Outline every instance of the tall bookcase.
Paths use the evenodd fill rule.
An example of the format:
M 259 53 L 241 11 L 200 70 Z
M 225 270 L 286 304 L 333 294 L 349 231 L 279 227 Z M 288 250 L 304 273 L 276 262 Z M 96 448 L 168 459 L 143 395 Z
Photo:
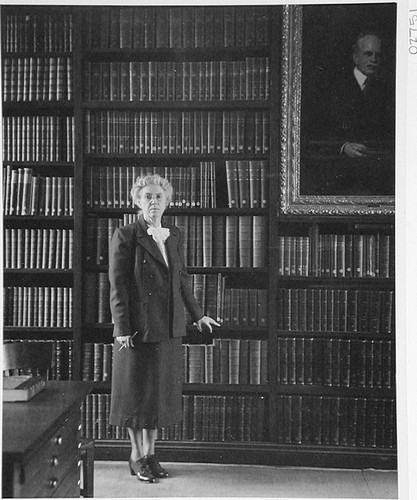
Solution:
M 21 9 L 11 7 L 2 10 L 3 171 L 4 255 L 4 334 L 7 339 L 45 340 L 53 342 L 57 354 L 53 377 L 65 379 L 70 378 L 75 354 L 73 349 L 74 335 L 73 303 L 74 299 L 74 136 L 73 38 L 74 22 L 72 9 L 36 8 Z
M 394 235 L 393 220 L 367 217 L 310 217 L 277 215 L 280 153 L 280 79 L 281 7 L 77 7 L 46 11 L 39 8 L 3 8 L 3 83 L 4 177 L 24 187 L 23 176 L 35 173 L 36 180 L 62 172 L 73 180 L 73 210 L 69 215 L 5 213 L 5 243 L 10 242 L 5 269 L 6 339 L 67 339 L 72 347 L 67 378 L 96 380 L 96 389 L 84 403 L 84 434 L 96 438 L 97 459 L 125 459 L 130 445 L 124 430 L 107 425 L 110 398 L 112 326 L 108 300 L 108 243 L 116 227 L 134 220 L 136 215 L 128 193 L 136 175 L 151 171 L 169 177 L 174 186 L 175 198 L 164 216 L 181 228 L 186 244 L 184 252 L 196 295 L 209 315 L 222 319 L 222 326 L 211 335 L 199 333 L 190 324 L 184 342 L 183 422 L 160 432 L 157 445 L 162 459 L 247 463 L 393 468 L 396 464 L 395 437 Z M 74 321 L 62 329 L 50 322 L 43 325 L 12 323 L 25 313 L 14 313 L 16 282 L 22 287 L 22 309 L 30 286 L 71 287 Z M 19 157 L 37 129 L 36 118 L 15 118 L 53 116 L 71 123 L 70 130 L 58 134 L 69 141 L 58 157 Z M 42 244 L 48 259 L 53 255 L 49 234 L 62 228 L 72 230 L 72 269 L 65 259 L 71 252 L 60 250 L 61 262 L 31 265 L 34 245 L 24 254 L 28 236 L 49 235 Z M 37 59 L 54 61 L 69 60 L 64 73 L 60 69 L 49 71 L 48 90 L 56 97 L 45 99 Z M 66 40 L 66 14 L 70 17 L 71 46 L 54 45 L 52 53 L 40 46 L 22 45 L 22 41 L 36 39 L 34 32 L 49 40 Z M 57 126 L 34 141 L 55 152 Z M 65 74 L 72 87 L 65 92 L 58 75 Z
M 396 441 L 395 374 L 395 236 L 393 218 L 336 217 L 286 216 L 279 219 L 277 254 L 278 267 L 276 304 L 279 311 L 274 350 L 271 354 L 276 368 L 272 375 L 276 385 L 277 417 L 281 424 L 275 437 L 278 443 L 301 446 L 307 450 L 319 447 L 335 454 L 345 449 L 345 463 L 365 463 L 377 456 L 381 463 L 392 464 L 395 456 Z M 322 457 L 316 459 L 322 464 Z

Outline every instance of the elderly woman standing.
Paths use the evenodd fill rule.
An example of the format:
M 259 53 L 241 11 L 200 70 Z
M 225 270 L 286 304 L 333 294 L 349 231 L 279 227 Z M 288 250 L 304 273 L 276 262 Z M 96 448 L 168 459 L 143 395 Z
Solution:
M 184 304 L 200 332 L 204 325 L 212 332 L 212 325 L 220 326 L 217 322 L 204 314 L 192 293 L 183 259 L 181 236 L 177 227 L 167 224 L 161 225 L 162 216 L 172 197 L 172 187 L 168 181 L 156 174 L 138 177 L 131 190 L 132 201 L 139 209 L 139 216 L 136 222 L 117 229 L 113 236 L 109 252 L 110 305 L 114 326 L 113 336 L 118 340 L 114 345 L 110 424 L 127 427 L 132 447 L 129 466 L 132 475 L 143 481 L 155 482 L 155 478 L 168 477 L 168 473 L 160 464 L 155 455 L 155 441 L 158 428 L 168 426 L 182 419 L 182 338 L 185 334 Z

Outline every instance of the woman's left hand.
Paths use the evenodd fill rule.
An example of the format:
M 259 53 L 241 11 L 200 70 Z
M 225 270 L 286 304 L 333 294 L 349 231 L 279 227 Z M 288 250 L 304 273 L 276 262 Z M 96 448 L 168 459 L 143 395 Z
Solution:
M 195 324 L 200 332 L 204 331 L 203 330 L 203 325 L 205 325 L 209 330 L 211 334 L 212 332 L 212 325 L 217 326 L 222 326 L 212 318 L 208 316 L 204 316 L 199 320 L 195 323 Z

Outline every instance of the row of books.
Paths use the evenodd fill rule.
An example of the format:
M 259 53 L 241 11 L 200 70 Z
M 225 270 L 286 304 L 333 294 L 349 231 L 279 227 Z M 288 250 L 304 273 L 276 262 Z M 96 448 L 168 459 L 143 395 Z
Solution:
M 85 234 L 85 252 L 84 256 L 86 264 L 107 265 L 108 263 L 108 254 L 111 240 L 115 230 L 125 224 L 123 220 L 118 218 L 90 218 L 92 217 L 86 219 Z
M 74 162 L 74 118 L 71 116 L 50 116 L 44 115 L 30 116 L 21 115 L 17 116 L 3 116 L 3 161 L 52 162 Z
M 130 195 L 130 190 L 137 177 L 150 173 L 159 175 L 169 179 L 173 189 L 173 198 L 169 206 L 177 208 L 217 208 L 216 168 L 224 167 L 211 161 L 198 163 L 187 167 L 146 167 L 121 165 L 115 166 L 91 166 L 86 177 L 86 208 L 131 208 L 133 204 Z M 265 208 L 268 204 L 267 181 L 267 160 L 232 160 L 225 162 L 226 178 L 228 199 L 227 205 L 232 208 Z
M 277 338 L 277 383 L 287 385 L 322 385 L 334 387 L 346 387 L 395 388 L 395 345 L 393 340 L 351 339 L 297 337 Z
M 110 298 L 110 287 L 107 273 L 85 273 L 84 280 L 84 307 L 85 315 L 84 319 L 86 323 L 111 323 L 112 321 L 109 302 Z
M 221 442 L 222 441 L 264 441 L 266 432 L 266 424 L 265 420 L 266 408 L 266 403 L 263 396 L 235 395 L 185 395 L 183 399 L 183 426 L 181 439 L 186 440 Z
M 267 302 L 267 289 L 243 288 L 224 288 L 223 290 L 220 311 L 220 319 L 223 326 L 266 327 L 268 323 L 267 314 L 268 307 Z M 210 275 L 207 275 L 207 279 L 209 280 Z M 199 293 L 195 292 L 197 298 Z M 197 275 L 201 277 L 206 275 Z
M 14 168 L 9 165 L 3 170 L 4 176 L 4 204 L 3 206 L 5 215 L 23 215 L 66 216 L 72 216 L 74 212 L 74 177 L 52 176 L 42 176 L 35 173 L 33 169 L 28 167 Z
M 87 49 L 97 50 L 120 49 L 185 48 L 209 48 L 244 47 L 267 46 L 270 41 L 269 15 L 266 7 L 227 6 L 221 7 L 205 6 L 191 7 L 153 7 L 134 7 L 102 8 L 98 11 L 92 9 L 84 17 L 85 24 L 84 29 L 85 36 L 84 43 Z
M 113 351 L 113 343 L 93 342 L 83 342 L 81 354 L 82 362 L 82 380 L 89 381 L 111 381 L 112 375 Z
M 256 384 L 265 384 L 267 380 L 267 341 L 255 340 L 225 339 L 214 339 L 212 344 L 183 344 L 184 364 L 183 379 L 185 383 Z M 112 376 L 113 344 L 97 342 L 85 342 L 82 347 L 82 379 L 96 381 L 110 381 Z
M 137 177 L 149 174 L 158 174 L 170 181 L 173 191 L 170 207 L 181 208 L 216 208 L 216 167 L 215 162 L 201 162 L 189 167 L 151 167 L 129 166 L 120 165 L 116 166 L 98 166 L 90 167 L 86 179 L 86 208 L 133 208 L 133 203 L 130 194 L 131 189 Z
M 163 218 L 168 222 L 175 224 L 181 231 L 183 242 L 189 242 L 184 248 L 186 266 L 201 266 L 208 267 L 215 266 L 238 267 L 265 267 L 267 263 L 267 218 L 259 215 L 251 216 L 247 215 L 237 216 L 173 216 L 167 215 Z
M 213 344 L 184 344 L 184 381 L 188 383 L 197 383 L 244 384 L 267 384 L 267 354 L 268 344 L 267 340 L 213 339 Z
M 182 237 L 184 254 L 184 261 L 187 266 L 202 266 L 207 267 L 216 266 L 239 267 L 266 267 L 266 242 L 267 222 L 264 216 L 175 216 L 165 215 L 164 220 L 180 228 Z M 115 218 L 88 218 L 86 226 L 86 248 L 85 252 L 86 262 L 104 265 L 108 263 L 108 251 L 110 242 L 115 229 L 121 226 L 121 219 Z
M 267 326 L 267 308 L 266 289 L 241 289 L 225 288 L 225 278 L 220 273 L 216 275 L 191 274 L 192 286 L 195 295 L 201 305 L 208 315 L 215 317 L 225 325 L 244 326 Z M 116 228 L 121 226 L 121 220 L 114 218 L 87 219 L 86 235 L 85 258 L 87 264 L 108 265 L 108 250 L 112 236 Z M 186 262 L 189 262 L 187 250 Z M 203 259 L 202 264 L 206 261 Z
M 73 229 L 31 228 L 4 228 L 4 265 L 5 269 L 72 269 L 73 265 Z
M 308 396 L 286 396 L 282 395 L 278 397 L 277 427 L 278 431 L 276 437 L 277 443 L 304 445 L 323 445 L 347 447 L 378 448 L 396 448 L 396 408 L 395 401 L 391 398 L 360 398 Z
M 3 102 L 28 102 L 35 101 L 39 102 L 48 101 L 70 101 L 73 97 L 73 61 L 71 57 L 57 56 L 59 57 L 5 57 L 3 60 Z
M 199 101 L 222 100 L 269 100 L 269 61 L 267 57 L 259 58 L 251 57 L 236 61 L 136 61 L 86 62 L 84 68 L 84 99 L 88 101 L 92 100 L 115 101 Z
M 226 175 L 228 198 L 228 204 L 230 208 L 265 208 L 268 204 L 268 184 L 267 161 L 261 160 L 229 160 L 225 162 L 226 168 Z
M 6 53 L 35 52 L 71 52 L 73 47 L 73 17 L 71 12 L 60 12 L 41 12 L 9 13 L 5 14 L 4 19 L 3 48 Z
M 159 439 L 206 441 L 214 442 L 233 441 L 263 441 L 267 430 L 265 421 L 266 403 L 263 396 L 243 396 L 191 395 L 183 395 L 183 418 L 181 422 L 170 428 L 159 428 Z M 82 437 L 97 439 L 128 439 L 127 429 L 109 425 L 110 399 L 110 394 L 89 394 L 82 405 Z
M 71 328 L 73 325 L 73 288 L 56 286 L 41 287 L 31 286 L 12 286 L 3 288 L 3 303 L 4 307 L 3 318 L 5 326 L 34 327 L 58 328 L 60 327 Z
M 200 274 L 190 274 L 189 279 L 190 285 L 194 295 L 206 315 L 212 317 L 217 320 L 215 321 L 222 322 L 224 310 L 225 278 L 219 273 L 210 275 Z M 186 311 L 186 319 L 188 324 L 192 324 L 193 322 L 190 317 L 188 311 Z
M 312 275 L 319 276 L 342 276 L 367 277 L 395 277 L 395 236 L 380 232 L 368 234 L 319 234 L 314 228 L 311 232 L 311 263 Z
M 306 236 L 278 236 L 278 274 L 283 276 L 341 277 L 380 277 L 387 278 L 395 276 L 395 236 L 378 232 L 374 234 L 319 234 L 314 237 Z
M 86 133 L 84 151 L 88 153 L 103 154 L 196 154 L 222 153 L 229 154 L 265 154 L 269 152 L 269 112 L 248 110 L 230 111 L 206 111 L 202 110 L 190 111 L 115 111 L 86 110 L 84 115 Z
M 31 340 L 9 340 L 6 342 L 46 342 L 52 345 L 52 352 L 51 367 L 46 375 L 47 380 L 71 380 L 73 377 L 73 349 L 74 341 L 72 340 L 29 339 Z M 38 371 L 34 372 L 33 369 L 24 368 L 13 370 L 8 370 L 10 374 L 21 375 L 31 374 L 36 376 L 39 375 Z
M 352 332 L 384 333 L 389 334 L 395 331 L 394 326 L 394 291 L 390 290 L 348 289 L 332 289 L 311 288 L 307 289 L 279 289 L 277 306 L 279 311 L 278 318 L 278 329 L 289 331 Z
M 190 274 L 190 285 L 197 300 L 206 314 L 211 316 L 226 326 L 267 326 L 267 289 L 235 289 L 225 288 L 225 280 L 220 273 L 216 275 Z M 110 291 L 107 273 L 86 273 L 84 293 L 86 304 L 86 323 L 108 323 L 112 321 L 109 305 Z M 186 310 L 186 316 L 188 324 L 192 324 L 191 318 Z

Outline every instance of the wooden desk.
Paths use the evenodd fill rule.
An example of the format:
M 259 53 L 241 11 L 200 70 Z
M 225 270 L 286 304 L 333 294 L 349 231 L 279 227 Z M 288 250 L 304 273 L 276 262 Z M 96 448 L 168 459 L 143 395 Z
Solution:
M 67 381 L 48 381 L 46 389 L 27 402 L 3 403 L 3 442 L 2 497 L 80 497 L 80 458 L 81 404 L 94 385 L 89 382 Z

